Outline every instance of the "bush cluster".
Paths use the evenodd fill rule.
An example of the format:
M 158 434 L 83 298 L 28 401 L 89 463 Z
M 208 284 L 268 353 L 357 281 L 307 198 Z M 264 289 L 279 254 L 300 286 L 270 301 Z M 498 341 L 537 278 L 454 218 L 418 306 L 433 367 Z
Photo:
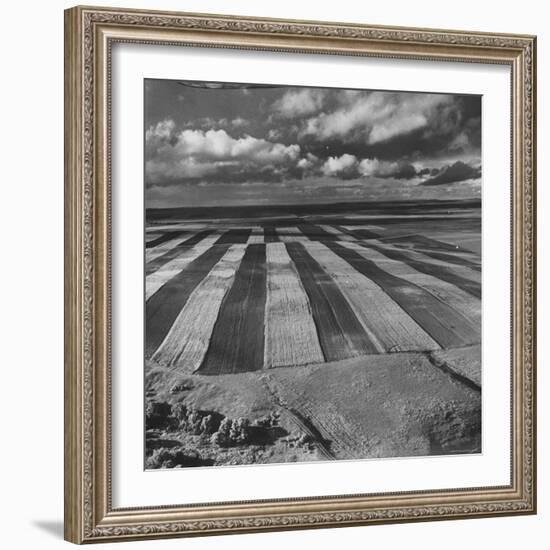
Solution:
M 224 447 L 235 446 L 245 444 L 251 441 L 251 433 L 252 429 L 248 419 L 241 417 L 234 419 L 215 413 L 198 410 L 194 407 L 179 403 L 173 405 L 163 402 L 149 401 L 146 407 L 146 429 L 174 428 L 179 429 L 191 434 L 209 437 L 212 443 Z M 254 423 L 260 427 L 270 427 L 276 425 L 278 420 L 277 416 L 271 415 Z M 162 460 L 171 461 L 177 460 L 173 455 L 175 451 L 165 451 L 172 454 L 170 456 L 161 454 L 158 449 L 158 454 L 151 458 L 155 463 Z
M 220 421 L 213 414 L 203 411 L 198 410 L 193 407 L 189 407 L 181 403 L 179 403 L 173 407 L 173 414 L 180 428 L 194 435 L 212 435 L 218 428 Z
M 279 421 L 280 413 L 277 411 L 272 411 L 269 415 L 259 418 L 255 421 L 255 425 L 264 428 L 271 428 L 279 425 Z
M 248 419 L 240 417 L 236 419 L 232 419 L 225 417 L 221 422 L 217 431 L 212 435 L 211 442 L 220 446 L 233 446 L 247 443 L 250 439 L 250 423 Z
M 154 450 L 151 456 L 146 459 L 146 468 L 149 469 L 170 468 L 174 468 L 199 465 L 201 460 L 197 452 L 192 450 L 188 450 L 159 448 Z

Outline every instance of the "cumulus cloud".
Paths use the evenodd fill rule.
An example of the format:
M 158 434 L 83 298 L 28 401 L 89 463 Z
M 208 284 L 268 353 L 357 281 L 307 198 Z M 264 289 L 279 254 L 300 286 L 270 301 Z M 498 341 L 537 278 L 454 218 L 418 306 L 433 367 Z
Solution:
M 358 170 L 362 176 L 373 176 L 382 178 L 411 179 L 418 175 L 416 168 L 412 164 L 402 161 L 396 161 L 392 162 L 388 161 L 382 161 L 375 158 L 371 159 L 364 159 L 359 163 Z
M 304 171 L 310 171 L 316 167 L 319 163 L 319 158 L 314 155 L 310 153 L 307 153 L 306 157 L 300 159 L 297 164 L 297 167 Z
M 353 155 L 348 154 L 344 154 L 339 157 L 329 157 L 324 163 L 321 168 L 322 174 L 329 176 L 339 176 L 343 177 L 348 176 L 352 177 L 355 176 L 358 162 L 357 158 Z
M 175 128 L 175 121 L 168 119 L 159 122 L 155 125 L 150 127 L 146 132 L 146 140 L 148 141 L 155 138 L 167 138 L 171 136 Z
M 243 130 L 250 126 L 251 121 L 239 116 L 232 119 L 229 119 L 225 117 L 219 118 L 207 117 L 201 117 L 185 121 L 182 125 L 183 128 L 209 130 L 211 129 L 216 130 L 220 129 L 231 130 Z
M 427 127 L 437 107 L 452 102 L 452 97 L 440 94 L 412 94 L 408 95 L 385 92 L 373 92 L 360 94 L 342 94 L 340 99 L 341 105 L 330 112 L 322 112 L 310 118 L 306 121 L 302 130 L 302 136 L 311 135 L 323 140 L 360 136 L 366 144 L 374 144 L 386 141 L 394 137 Z
M 304 89 L 294 90 L 286 92 L 280 99 L 274 102 L 273 107 L 274 111 L 281 116 L 286 118 L 301 117 L 318 112 L 322 107 L 326 94 L 321 90 L 305 88 Z
M 344 179 L 364 177 L 365 178 L 377 178 L 386 179 L 390 178 L 402 180 L 409 180 L 419 175 L 418 171 L 412 164 L 402 161 L 385 161 L 374 158 L 368 158 L 360 159 L 351 154 L 344 154 L 338 157 L 334 156 L 327 159 L 320 167 L 320 172 L 326 176 L 339 177 Z
M 184 130 L 178 135 L 177 142 L 174 148 L 179 155 L 191 155 L 203 158 L 226 159 L 236 159 L 253 158 L 259 161 L 268 162 L 278 162 L 288 159 L 295 159 L 299 155 L 300 147 L 295 144 L 287 146 L 262 139 L 255 138 L 249 135 L 236 139 L 231 136 L 224 130 L 210 130 L 206 131 Z
M 481 168 L 472 166 L 462 161 L 456 161 L 454 164 L 445 166 L 433 177 L 421 183 L 421 185 L 428 186 L 435 186 L 455 183 L 468 180 L 477 179 L 481 177 Z
M 220 178 L 236 179 L 241 178 L 245 181 L 250 177 L 271 171 L 273 176 L 280 177 L 285 168 L 294 166 L 300 155 L 300 146 L 296 144 L 286 145 L 256 138 L 249 135 L 235 139 L 224 130 L 194 130 L 186 129 L 176 133 L 174 122 L 165 120 L 148 129 L 146 133 L 146 173 L 148 181 L 157 185 L 179 179 L 193 179 L 220 173 Z

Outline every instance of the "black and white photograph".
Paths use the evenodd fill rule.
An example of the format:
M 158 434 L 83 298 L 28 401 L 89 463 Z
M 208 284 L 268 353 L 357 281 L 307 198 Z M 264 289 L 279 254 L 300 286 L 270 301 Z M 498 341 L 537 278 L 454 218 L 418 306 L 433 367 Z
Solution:
M 145 354 L 145 469 L 153 469 L 474 454 L 481 453 L 481 208 L 482 204 L 481 95 L 307 87 L 272 84 L 148 79 L 144 81 L 144 150 L 145 206 L 144 248 Z

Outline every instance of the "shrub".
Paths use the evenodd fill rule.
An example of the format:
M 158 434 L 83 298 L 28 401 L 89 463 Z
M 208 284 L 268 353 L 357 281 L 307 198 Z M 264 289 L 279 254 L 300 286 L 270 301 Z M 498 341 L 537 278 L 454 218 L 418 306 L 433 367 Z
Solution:
M 230 432 L 230 440 L 236 444 L 242 444 L 247 442 L 249 438 L 250 432 L 250 424 L 248 419 L 241 417 L 233 421 Z
M 187 417 L 187 431 L 195 435 L 198 435 L 202 432 L 200 431 L 201 427 L 202 416 L 197 410 L 191 409 Z
M 216 430 L 216 423 L 213 416 L 210 413 L 202 418 L 200 425 L 200 433 L 208 435 L 213 434 Z
M 173 394 L 179 393 L 193 389 L 193 385 L 192 384 L 188 382 L 182 381 L 183 382 L 178 382 L 173 385 L 170 391 Z
M 187 421 L 188 412 L 188 408 L 185 404 L 181 403 L 178 403 L 172 407 L 172 413 L 174 417 L 178 422 L 180 424 Z
M 161 428 L 165 426 L 169 423 L 169 418 L 171 414 L 171 405 L 164 402 L 149 401 L 146 406 L 146 429 L 157 428 Z
M 229 439 L 232 425 L 232 421 L 230 418 L 226 417 L 221 421 L 219 428 L 218 429 L 218 433 L 223 436 Z

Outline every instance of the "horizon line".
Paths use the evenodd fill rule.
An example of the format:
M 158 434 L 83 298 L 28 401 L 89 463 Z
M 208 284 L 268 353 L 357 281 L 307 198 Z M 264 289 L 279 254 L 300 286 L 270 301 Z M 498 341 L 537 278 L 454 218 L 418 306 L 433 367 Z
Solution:
M 390 203 L 441 203 L 464 202 L 474 202 L 481 203 L 481 198 L 471 197 L 473 198 L 439 199 L 408 199 L 386 200 L 374 200 L 327 202 L 295 203 L 280 203 L 268 204 L 264 203 L 248 204 L 213 205 L 178 206 L 156 207 L 145 207 L 145 210 L 170 210 L 182 208 L 190 209 L 203 208 L 232 208 L 255 207 L 285 207 L 331 206 L 344 205 L 363 204 L 367 203 L 371 204 Z

